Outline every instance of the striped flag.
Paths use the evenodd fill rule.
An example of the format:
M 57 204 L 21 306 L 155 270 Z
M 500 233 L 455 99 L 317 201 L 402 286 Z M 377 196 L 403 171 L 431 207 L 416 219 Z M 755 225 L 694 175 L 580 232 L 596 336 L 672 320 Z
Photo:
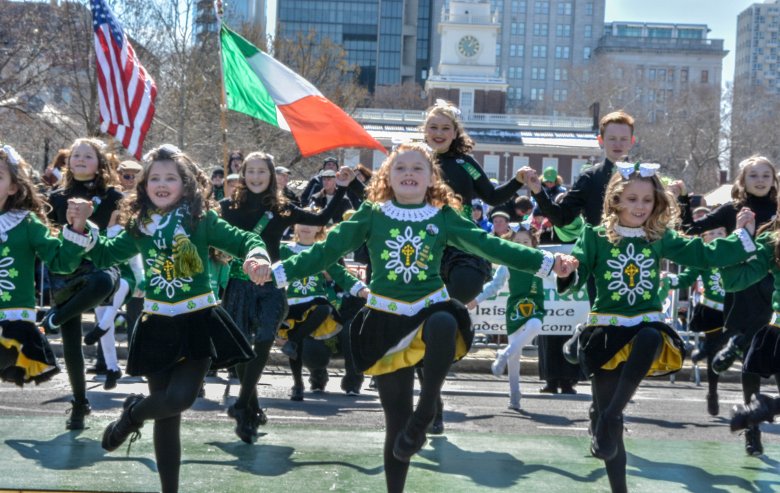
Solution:
M 363 127 L 327 98 L 307 80 L 223 25 L 221 32 L 221 39 L 224 82 L 228 109 L 244 113 L 284 130 L 290 131 L 304 157 L 341 147 L 359 147 L 375 149 L 386 153 L 384 146 L 372 137 Z
M 104 0 L 91 0 L 95 50 L 97 59 L 98 90 L 101 125 L 101 131 L 114 136 L 126 148 L 129 153 L 140 159 L 142 154 L 143 141 L 150 127 L 155 110 L 154 103 L 157 91 L 156 84 L 137 59 L 134 51 L 118 22 Z

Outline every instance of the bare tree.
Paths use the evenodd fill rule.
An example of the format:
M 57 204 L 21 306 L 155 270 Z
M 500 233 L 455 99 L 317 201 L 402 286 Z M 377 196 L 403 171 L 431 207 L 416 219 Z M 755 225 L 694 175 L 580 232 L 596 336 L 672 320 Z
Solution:
M 423 87 L 413 81 L 409 81 L 398 85 L 388 86 L 377 86 L 369 106 L 375 108 L 392 108 L 414 110 L 424 110 L 427 106 L 427 98 L 423 97 Z

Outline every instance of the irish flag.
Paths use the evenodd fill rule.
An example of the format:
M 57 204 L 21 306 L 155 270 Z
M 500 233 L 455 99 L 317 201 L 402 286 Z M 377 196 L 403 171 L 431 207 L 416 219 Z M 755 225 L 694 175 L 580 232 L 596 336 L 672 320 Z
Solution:
M 222 58 L 227 105 L 228 109 L 247 114 L 277 127 L 291 132 L 303 156 L 309 156 L 340 147 L 360 147 L 377 149 L 386 152 L 385 148 L 365 131 L 366 130 L 336 105 L 323 96 L 321 92 L 306 80 L 223 25 L 221 30 Z

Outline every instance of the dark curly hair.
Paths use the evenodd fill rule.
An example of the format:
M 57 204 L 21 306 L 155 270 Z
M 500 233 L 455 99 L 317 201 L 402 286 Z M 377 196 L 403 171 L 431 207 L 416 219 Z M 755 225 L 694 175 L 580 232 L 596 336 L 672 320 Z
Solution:
M 152 150 L 144 156 L 144 169 L 142 178 L 136 185 L 134 192 L 123 201 L 120 216 L 120 222 L 127 225 L 130 232 L 138 235 L 140 224 L 155 207 L 147 193 L 148 177 L 154 165 L 159 162 L 170 161 L 176 164 L 177 171 L 182 180 L 182 195 L 179 200 L 172 208 L 182 206 L 186 207 L 188 212 L 184 220 L 189 220 L 189 225 L 193 227 L 203 218 L 208 208 L 207 194 L 209 181 L 205 174 L 187 155 L 175 147 L 167 144 Z

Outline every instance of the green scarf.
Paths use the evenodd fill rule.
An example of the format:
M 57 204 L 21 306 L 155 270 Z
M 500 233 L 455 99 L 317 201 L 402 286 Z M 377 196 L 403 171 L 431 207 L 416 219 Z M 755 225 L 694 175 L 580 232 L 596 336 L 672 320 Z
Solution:
M 154 243 L 161 250 L 151 267 L 153 274 L 160 274 L 167 256 L 164 252 L 168 245 L 172 245 L 174 270 L 175 277 L 190 277 L 204 271 L 203 263 L 199 256 L 196 246 L 192 243 L 182 225 L 183 218 L 189 216 L 189 210 L 185 207 L 180 207 L 162 216 L 152 236 Z M 153 222 L 151 218 L 152 214 L 159 214 L 159 211 L 150 211 L 149 215 L 143 224 L 148 225 Z

